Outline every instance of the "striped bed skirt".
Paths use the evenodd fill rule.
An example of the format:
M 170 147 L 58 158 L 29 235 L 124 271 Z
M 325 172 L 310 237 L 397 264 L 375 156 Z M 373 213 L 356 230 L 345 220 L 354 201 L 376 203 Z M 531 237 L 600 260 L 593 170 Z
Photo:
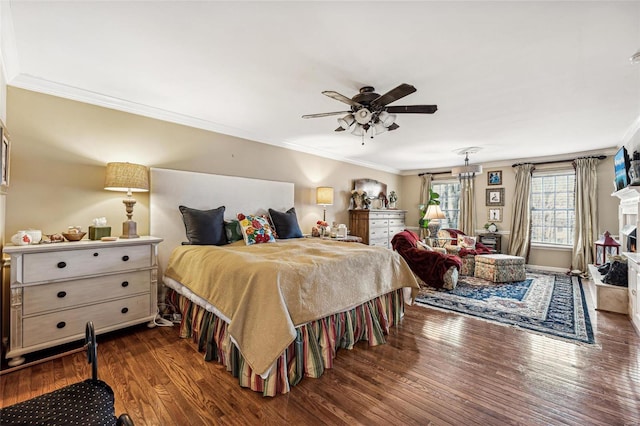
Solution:
M 339 348 L 352 349 L 355 343 L 362 340 L 367 340 L 370 347 L 385 343 L 384 335 L 388 333 L 390 327 L 399 323 L 404 313 L 403 289 L 399 289 L 368 301 L 350 310 L 325 317 L 297 327 L 297 338 L 280 356 L 268 376 L 264 378 L 253 372 L 231 340 L 227 330 L 228 324 L 216 315 L 172 290 L 167 293 L 167 300 L 181 311 L 182 319 L 179 332 L 181 338 L 190 338 L 195 342 L 207 361 L 218 360 L 233 376 L 238 378 L 240 386 L 249 388 L 266 396 L 287 393 L 305 377 L 319 378 L 326 368 L 332 368 L 334 359 Z

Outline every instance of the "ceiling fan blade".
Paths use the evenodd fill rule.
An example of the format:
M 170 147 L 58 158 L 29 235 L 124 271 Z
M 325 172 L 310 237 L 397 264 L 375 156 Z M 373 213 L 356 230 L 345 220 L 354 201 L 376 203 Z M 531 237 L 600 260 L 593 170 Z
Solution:
M 416 91 L 417 90 L 414 86 L 404 83 L 391 90 L 372 101 L 371 105 L 378 108 L 383 107 Z
M 339 127 L 335 129 L 335 132 L 338 132 L 345 131 L 345 129 L 341 127 Z
M 429 114 L 434 114 L 437 110 L 437 105 L 413 105 L 411 106 L 390 106 L 384 109 L 389 113 L 393 114 L 402 113 L 406 113 Z
M 340 101 L 349 105 L 358 107 L 362 107 L 363 105 L 341 94 L 334 91 L 324 91 L 321 93 L 336 100 Z
M 334 115 L 345 114 L 351 113 L 351 111 L 338 111 L 340 112 L 335 112 L 323 113 L 313 114 L 303 115 L 302 118 L 314 118 L 330 116 Z
M 395 130 L 400 127 L 400 126 L 395 123 L 391 124 L 387 129 L 389 131 Z

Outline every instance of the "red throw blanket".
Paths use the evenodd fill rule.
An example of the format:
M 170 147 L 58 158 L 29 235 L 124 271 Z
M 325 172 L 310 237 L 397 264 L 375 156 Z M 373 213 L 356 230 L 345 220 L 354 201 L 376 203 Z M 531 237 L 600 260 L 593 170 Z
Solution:
M 416 245 L 419 240 L 418 236 L 411 231 L 407 230 L 395 234 L 391 242 L 393 249 L 403 257 L 415 275 L 431 286 L 438 288 L 443 287 L 444 283 L 443 276 L 450 267 L 454 266 L 460 271 L 462 264 L 461 260 L 458 256 L 445 254 L 417 248 Z

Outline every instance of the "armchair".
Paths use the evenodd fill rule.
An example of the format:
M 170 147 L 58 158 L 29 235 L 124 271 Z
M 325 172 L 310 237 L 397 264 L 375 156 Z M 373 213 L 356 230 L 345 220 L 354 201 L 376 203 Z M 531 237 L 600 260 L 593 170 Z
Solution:
M 452 290 L 457 284 L 460 269 L 462 262 L 458 257 L 421 247 L 420 241 L 418 235 L 413 232 L 408 230 L 403 231 L 395 234 L 391 242 L 393 249 L 403 257 L 411 269 L 418 282 L 422 286 L 427 286 Z
M 462 263 L 460 274 L 466 276 L 474 276 L 475 268 L 475 256 L 479 254 L 490 254 L 493 252 L 489 248 L 481 243 L 475 241 L 473 245 L 465 244 L 467 245 L 458 244 L 458 240 L 462 237 L 467 236 L 461 230 L 446 228 L 438 231 L 438 238 L 445 239 L 451 242 L 444 246 L 448 254 L 456 255 L 461 259 Z

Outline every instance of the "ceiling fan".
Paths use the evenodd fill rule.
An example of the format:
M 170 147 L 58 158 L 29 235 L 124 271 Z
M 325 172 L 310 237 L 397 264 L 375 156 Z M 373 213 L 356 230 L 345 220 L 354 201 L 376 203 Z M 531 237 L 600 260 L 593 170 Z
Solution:
M 396 114 L 406 113 L 423 114 L 434 114 L 437 110 L 437 105 L 390 106 L 388 105 L 418 90 L 413 86 L 405 83 L 400 85 L 380 96 L 372 86 L 365 86 L 360 89 L 358 94 L 350 98 L 334 91 L 322 91 L 323 94 L 351 106 L 350 111 L 343 111 L 303 115 L 302 118 L 316 118 L 344 114 L 348 114 L 338 119 L 339 127 L 334 131 L 339 132 L 347 130 L 353 126 L 352 135 L 364 136 L 371 128 L 371 138 L 376 134 L 397 129 L 399 125 L 395 123 Z

